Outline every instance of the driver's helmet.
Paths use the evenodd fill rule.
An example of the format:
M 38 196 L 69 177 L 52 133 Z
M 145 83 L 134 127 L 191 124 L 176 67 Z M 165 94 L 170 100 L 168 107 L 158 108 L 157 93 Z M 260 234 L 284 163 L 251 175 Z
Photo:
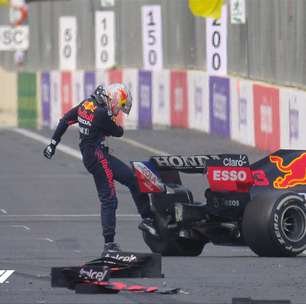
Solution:
M 107 100 L 108 109 L 111 115 L 116 116 L 118 115 L 120 110 L 125 113 L 129 115 L 132 105 L 132 97 L 130 91 L 126 85 L 121 83 L 117 83 L 107 86 L 105 89 L 108 101 Z
M 98 85 L 95 90 L 93 94 L 92 93 L 92 97 L 94 97 L 98 104 L 103 105 L 101 104 L 106 104 L 107 102 L 107 96 L 105 88 L 103 85 Z

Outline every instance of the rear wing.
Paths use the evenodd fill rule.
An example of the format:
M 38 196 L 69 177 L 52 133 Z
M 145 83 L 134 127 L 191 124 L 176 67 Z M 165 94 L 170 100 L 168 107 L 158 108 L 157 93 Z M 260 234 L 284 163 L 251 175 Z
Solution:
M 182 184 L 178 172 L 189 173 L 199 173 L 207 175 L 211 190 L 214 191 L 226 191 L 247 192 L 253 183 L 253 179 L 247 155 L 243 154 L 221 154 L 217 155 L 198 155 L 184 156 L 180 155 L 156 156 L 151 157 L 149 161 L 141 162 L 132 162 L 132 166 L 141 192 L 153 193 L 158 192 L 166 192 L 168 184 Z
M 143 162 L 132 162 L 133 169 L 138 181 L 141 192 L 165 192 L 168 184 L 181 184 L 179 172 L 188 173 L 199 173 L 207 175 L 208 180 L 211 190 L 220 192 L 224 191 L 245 192 L 249 191 L 251 187 L 255 190 L 263 190 L 267 189 L 280 190 L 289 189 L 301 193 L 306 193 L 306 150 L 291 150 L 281 149 L 269 155 L 250 165 L 247 155 L 243 154 L 192 155 L 190 156 L 174 155 L 164 156 L 152 156 L 149 161 Z

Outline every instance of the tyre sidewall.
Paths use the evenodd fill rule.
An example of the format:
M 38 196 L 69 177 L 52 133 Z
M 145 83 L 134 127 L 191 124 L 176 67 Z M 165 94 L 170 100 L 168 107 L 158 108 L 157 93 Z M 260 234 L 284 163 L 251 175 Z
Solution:
M 304 211 L 304 217 L 306 214 L 306 209 L 305 202 L 304 198 L 299 195 L 295 193 L 286 193 L 279 197 L 276 201 L 273 208 L 271 213 L 269 226 L 270 230 L 271 237 L 277 245 L 281 250 L 285 250 L 287 252 L 291 252 L 294 254 L 298 254 L 306 249 L 306 239 L 305 232 L 303 238 L 298 241 L 293 241 L 287 238 L 283 230 L 282 225 L 282 220 L 284 212 L 289 208 L 295 206 L 299 208 Z

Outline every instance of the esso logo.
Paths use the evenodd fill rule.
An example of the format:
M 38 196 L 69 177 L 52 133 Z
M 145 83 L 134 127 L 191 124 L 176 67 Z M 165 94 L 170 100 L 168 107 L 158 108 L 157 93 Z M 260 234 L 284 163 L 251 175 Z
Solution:
M 245 181 L 247 178 L 247 174 L 245 171 L 239 170 L 240 171 L 232 170 L 214 170 L 213 173 L 213 180 L 216 181 Z

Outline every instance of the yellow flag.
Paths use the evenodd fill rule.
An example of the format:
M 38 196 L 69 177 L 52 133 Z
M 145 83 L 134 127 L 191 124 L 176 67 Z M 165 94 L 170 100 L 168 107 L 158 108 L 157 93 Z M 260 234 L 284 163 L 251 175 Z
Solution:
M 10 1 L 11 0 L 0 0 L 0 6 L 8 6 Z
M 189 0 L 189 7 L 194 16 L 209 17 L 214 19 L 218 19 L 221 17 L 222 11 L 223 0 Z

